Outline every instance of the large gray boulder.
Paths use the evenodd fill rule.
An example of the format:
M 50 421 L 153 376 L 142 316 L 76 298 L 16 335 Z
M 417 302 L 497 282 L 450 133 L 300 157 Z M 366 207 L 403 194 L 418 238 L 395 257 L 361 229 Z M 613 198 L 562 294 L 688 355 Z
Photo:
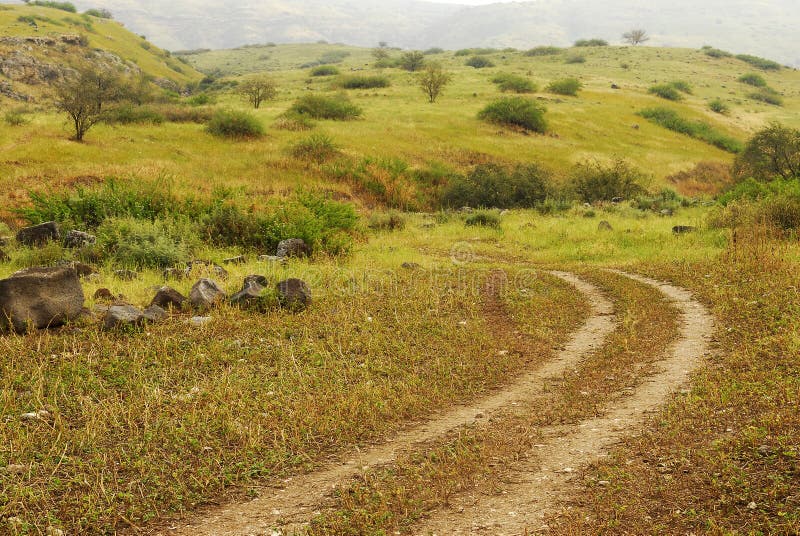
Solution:
M 0 280 L 0 329 L 12 329 L 22 332 L 30 325 L 37 329 L 60 326 L 68 321 L 76 319 L 81 315 L 84 302 L 84 293 L 75 269 L 70 266 L 51 268 L 29 268 L 15 273 L 7 279 Z
M 295 238 L 280 241 L 277 248 L 277 252 L 276 256 L 279 258 L 286 258 L 307 257 L 311 252 L 310 248 L 303 239 Z
M 226 299 L 226 294 L 215 281 L 204 278 L 198 281 L 192 288 L 190 292 L 189 299 L 192 305 L 199 310 L 208 309 L 218 305 Z
M 293 311 L 301 311 L 311 304 L 312 298 L 310 289 L 304 281 L 297 279 L 288 279 L 278 283 L 276 287 L 279 302 L 283 307 Z
M 59 228 L 56 222 L 47 222 L 38 225 L 24 228 L 19 231 L 16 237 L 18 242 L 23 245 L 30 246 L 41 246 L 50 241 L 57 241 L 60 237 L 60 233 Z

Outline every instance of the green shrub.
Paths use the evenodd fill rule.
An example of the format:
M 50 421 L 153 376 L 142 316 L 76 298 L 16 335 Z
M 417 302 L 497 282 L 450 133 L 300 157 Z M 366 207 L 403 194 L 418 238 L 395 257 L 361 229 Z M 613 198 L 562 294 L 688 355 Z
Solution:
M 310 75 L 314 77 L 322 77 L 339 75 L 340 73 L 339 69 L 331 65 L 324 65 L 315 67 L 311 70 Z
M 498 52 L 498 50 L 494 48 L 469 48 L 457 50 L 454 54 L 456 57 L 473 56 L 487 55 L 492 54 Z
M 97 230 L 98 242 L 111 260 L 117 265 L 133 268 L 166 268 L 191 259 L 193 249 L 198 243 L 195 232 L 187 224 L 174 221 L 160 220 L 151 221 L 131 218 L 117 218 L 106 220 Z
M 763 217 L 765 221 L 776 228 L 786 232 L 790 232 L 794 233 L 800 230 L 800 196 L 790 195 L 780 195 L 768 199 L 762 204 Z
M 107 111 L 104 118 L 107 123 L 114 124 L 150 124 L 157 125 L 163 123 L 165 119 L 163 115 L 148 107 L 139 106 L 135 106 L 131 104 L 127 104 Z
M 362 116 L 362 109 L 352 103 L 345 95 L 329 96 L 308 94 L 296 100 L 290 109 L 291 112 L 300 115 L 322 120 L 326 119 L 333 120 L 352 120 Z
M 473 56 L 466 61 L 464 65 L 478 69 L 485 68 L 494 67 L 494 63 L 487 58 L 480 56 Z
M 71 13 L 78 13 L 75 5 L 69 2 L 63 2 L 48 0 L 32 0 L 25 3 L 29 4 L 27 5 L 46 7 L 68 12 Z
M 109 10 L 105 9 L 89 9 L 84 12 L 84 15 L 98 18 L 107 19 L 113 19 L 113 15 Z
M 413 72 L 421 70 L 425 65 L 425 57 L 423 53 L 419 51 L 409 51 L 402 54 L 397 61 L 399 67 L 408 71 Z
M 263 126 L 255 116 L 246 112 L 234 110 L 218 110 L 212 117 L 205 129 L 211 134 L 218 137 L 238 140 L 259 138 L 264 135 L 264 130 Z
M 775 106 L 783 106 L 783 97 L 776 91 L 770 88 L 762 88 L 761 90 L 754 92 L 748 94 L 748 98 L 752 100 Z
M 679 208 L 689 206 L 690 202 L 673 190 L 668 188 L 664 188 L 658 193 L 654 195 L 640 195 L 635 198 L 632 205 L 633 207 L 643 211 L 648 211 L 659 212 L 663 210 L 668 210 L 673 211 Z
M 691 95 L 693 92 L 692 86 L 688 83 L 684 81 L 679 80 L 677 81 L 673 81 L 669 83 L 670 86 L 683 93 Z
M 586 39 L 577 40 L 574 44 L 575 47 L 603 47 L 608 46 L 608 42 L 602 39 L 596 38 Z
M 767 82 L 764 77 L 758 74 L 754 73 L 745 74 L 738 78 L 738 82 L 742 83 L 756 87 L 763 88 L 767 87 Z
M 441 54 L 445 52 L 445 50 L 439 47 L 433 47 L 428 49 L 423 52 L 424 55 L 437 55 Z
M 582 83 L 578 80 L 574 78 L 567 78 L 565 79 L 557 80 L 550 83 L 547 87 L 547 91 L 554 94 L 569 96 L 577 96 L 578 92 L 583 88 Z
M 465 225 L 468 226 L 494 227 L 496 228 L 500 226 L 500 216 L 496 213 L 492 211 L 480 210 L 468 216 L 465 221 Z
M 734 167 L 734 175 L 740 179 L 753 178 L 764 181 L 770 181 L 776 178 L 789 179 L 800 177 L 800 130 L 786 127 L 778 123 L 772 123 L 753 135 L 736 159 Z
M 71 252 L 62 246 L 62 244 L 56 241 L 50 241 L 41 247 L 27 248 L 28 247 L 19 248 L 18 252 L 14 255 L 13 261 L 14 265 L 23 268 L 42 266 L 54 266 L 61 262 L 68 260 Z
M 538 90 L 537 86 L 528 78 L 514 74 L 504 73 L 503 74 L 499 74 L 492 79 L 492 82 L 497 85 L 500 90 L 504 92 L 513 92 L 521 94 L 526 93 L 533 93 Z
M 508 97 L 495 100 L 478 113 L 478 118 L 488 122 L 501 125 L 517 127 L 527 131 L 542 133 L 546 132 L 547 126 L 545 117 L 546 108 L 532 100 L 522 97 Z
M 551 177 L 545 170 L 533 164 L 508 167 L 495 164 L 483 164 L 476 166 L 468 175 L 452 178 L 442 197 L 442 203 L 444 207 L 456 208 L 467 206 L 489 208 L 533 208 L 541 204 L 547 199 L 551 189 Z
M 615 198 L 621 197 L 627 199 L 643 193 L 645 189 L 643 185 L 645 178 L 643 174 L 624 160 L 619 159 L 607 165 L 596 161 L 586 161 L 575 166 L 571 179 L 572 186 L 578 198 L 583 202 L 592 203 L 599 201 L 611 201 Z
M 734 55 L 731 53 L 720 49 L 709 47 L 703 48 L 704 53 L 708 56 L 716 59 L 732 57 Z
M 31 112 L 26 108 L 16 108 L 6 112 L 4 115 L 4 121 L 6 125 L 14 127 L 23 126 L 31 122 L 30 116 Z
M 729 113 L 730 109 L 728 105 L 725 102 L 718 98 L 716 98 L 709 103 L 709 109 L 716 113 L 725 115 L 725 114 Z
M 774 70 L 776 71 L 781 69 L 782 65 L 774 61 L 747 54 L 741 54 L 736 56 L 736 58 L 759 69 L 767 71 Z
M 297 143 L 291 149 L 292 156 L 299 159 L 313 162 L 320 164 L 333 158 L 339 154 L 339 149 L 330 136 L 323 134 L 314 134 L 308 138 Z
M 680 116 L 676 111 L 667 108 L 659 107 L 642 110 L 639 115 L 652 122 L 667 129 L 684 134 L 708 143 L 728 152 L 737 153 L 741 151 L 743 146 L 741 142 L 716 130 L 709 125 L 701 121 L 691 121 Z
M 679 91 L 674 87 L 670 84 L 660 84 L 649 88 L 648 92 L 657 96 L 661 98 L 673 101 L 679 101 L 683 99 L 683 97 Z
M 390 81 L 387 77 L 383 76 L 352 75 L 350 76 L 343 77 L 336 81 L 335 86 L 345 89 L 362 89 L 385 88 L 390 86 Z
M 796 178 L 783 179 L 782 178 L 766 181 L 755 178 L 747 178 L 734 185 L 718 197 L 718 201 L 723 207 L 735 202 L 744 201 L 758 201 L 777 196 L 792 196 L 800 198 L 800 179 Z
M 568 56 L 565 60 L 565 64 L 581 64 L 586 63 L 586 59 L 585 56 L 577 54 L 576 54 Z
M 561 53 L 564 49 L 558 47 L 552 46 L 541 46 L 530 49 L 523 53 L 524 56 L 532 57 L 536 57 L 557 55 Z
M 396 211 L 387 211 L 389 212 L 372 213 L 368 222 L 368 227 L 373 230 L 387 230 L 391 231 L 396 230 L 402 230 L 405 226 L 405 219 L 401 213 Z
M 215 113 L 215 109 L 196 106 L 188 106 L 176 104 L 162 104 L 160 105 L 150 105 L 149 108 L 156 113 L 161 115 L 167 122 L 182 123 L 189 123 L 206 124 L 211 120 Z
M 275 122 L 274 127 L 281 130 L 294 131 L 305 131 L 312 130 L 315 126 L 314 122 L 309 117 L 289 111 L 281 115 Z
M 210 105 L 216 103 L 216 98 L 208 93 L 203 92 L 193 95 L 186 100 L 187 104 L 194 107 Z

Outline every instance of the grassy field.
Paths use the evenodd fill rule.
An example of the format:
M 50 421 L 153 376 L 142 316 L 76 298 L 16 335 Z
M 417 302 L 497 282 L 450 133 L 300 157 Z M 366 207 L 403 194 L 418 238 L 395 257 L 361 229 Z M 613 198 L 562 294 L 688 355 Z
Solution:
M 278 97 L 255 111 L 229 89 L 209 92 L 211 103 L 191 107 L 188 97 L 174 97 L 164 105 L 209 113 L 215 109 L 249 110 L 266 129 L 265 137 L 244 141 L 220 140 L 198 123 L 99 124 L 78 144 L 45 97 L 27 106 L 25 124 L 0 123 L 0 236 L 13 235 L 32 191 L 73 193 L 103 189 L 110 178 L 139 191 L 169 192 L 176 229 L 200 228 L 222 208 L 239 207 L 243 218 L 273 210 L 308 216 L 291 203 L 303 192 L 322 192 L 339 204 L 353 205 L 359 217 L 341 256 L 321 252 L 283 264 L 256 260 L 275 251 L 209 240 L 193 246 L 192 257 L 217 261 L 243 253 L 248 261 L 228 266 L 224 289 L 235 293 L 246 274 L 264 274 L 271 283 L 293 276 L 309 282 L 315 301 L 306 312 L 248 312 L 225 306 L 212 312 L 210 324 L 195 326 L 188 311 L 137 331 L 105 333 L 91 320 L 52 331 L 0 336 L 0 534 L 108 534 L 128 530 L 146 533 L 209 505 L 239 500 L 379 441 L 440 409 L 490 393 L 547 358 L 590 313 L 576 290 L 546 271 L 568 269 L 597 284 L 614 303 L 619 325 L 601 348 L 533 404 L 535 411 L 461 431 L 348 485 L 311 528 L 314 534 L 408 534 L 412 523 L 461 492 L 499 493 L 505 468 L 538 440 L 533 428 L 580 421 L 647 379 L 657 350 L 676 338 L 676 311 L 654 291 L 604 270 L 621 268 L 671 280 L 697 293 L 717 318 L 719 356 L 702 366 L 689 395 L 676 398 L 648 423 L 647 434 L 620 445 L 607 462 L 584 469 L 587 477 L 573 486 L 574 510 L 551 520 L 553 534 L 622 533 L 792 534 L 798 532 L 798 488 L 797 269 L 800 253 L 795 236 L 779 238 L 744 224 L 735 231 L 709 223 L 719 208 L 709 196 L 719 185 L 665 213 L 637 209 L 632 202 L 573 204 L 553 212 L 530 210 L 493 211 L 497 226 L 467 225 L 472 213 L 417 206 L 418 211 L 394 214 L 403 223 L 393 230 L 370 229 L 371 216 L 386 217 L 385 201 L 342 170 L 360 169 L 397 189 L 420 187 L 413 172 L 467 173 L 480 163 L 536 163 L 551 171 L 557 183 L 566 183 L 576 162 L 623 158 L 645 173 L 650 192 L 678 185 L 667 178 L 700 162 L 731 163 L 735 155 L 646 121 L 638 111 L 661 105 L 743 142 L 771 120 L 800 127 L 800 74 L 790 68 L 761 74 L 785 99 L 782 107 L 749 100 L 753 88 L 736 81 L 754 68 L 735 58 L 714 59 L 696 50 L 600 47 L 535 58 L 511 50 L 487 55 L 495 67 L 474 70 L 451 51 L 426 57 L 450 70 L 454 80 L 436 104 L 427 103 L 412 72 L 372 68 L 370 51 L 337 44 L 259 46 L 184 55 L 200 72 L 219 70 L 231 80 L 267 69 L 278 85 Z M 115 22 L 91 19 L 91 30 L 63 19 L 82 18 L 46 8 L 0 9 L 0 35 L 30 35 L 32 27 L 18 22 L 20 14 L 40 16 L 38 35 L 86 31 L 92 46 L 113 51 L 149 73 L 188 85 L 202 76 L 163 52 L 150 48 Z M 350 122 L 318 121 L 306 132 L 277 128 L 287 109 L 302 95 L 339 94 L 331 78 L 311 77 L 304 65 L 341 50 L 351 53 L 337 66 L 342 73 L 386 76 L 387 88 L 347 91 L 364 116 Z M 541 88 L 529 97 L 547 106 L 548 134 L 532 136 L 479 121 L 478 110 L 502 95 L 491 80 L 502 72 L 528 77 Z M 143 307 L 165 281 L 160 269 L 140 266 L 137 281 L 119 281 L 113 260 L 101 258 L 96 277 L 83 283 L 89 309 L 100 304 L 93 293 L 103 287 Z M 0 264 L 0 278 L 29 265 L 53 264 L 69 253 L 54 245 L 41 250 L 11 244 Z M 329 135 L 339 151 L 323 164 L 291 155 L 293 147 L 313 134 Z M 648 93 L 653 84 L 687 81 L 693 90 L 677 103 Z M 552 80 L 578 77 L 585 87 L 574 98 L 544 91 Z M 498 294 L 486 283 L 500 270 L 511 284 Z M 652 459 L 681 460 L 667 480 Z M 707 109 L 715 98 L 731 107 L 725 116 Z M 676 224 L 697 227 L 685 236 L 672 233 Z M 21 105 L 0 96 L 3 113 Z M 48 416 L 30 421 L 19 416 L 41 410 Z M 193 280 L 169 283 L 187 294 Z M 564 62 L 579 52 L 585 63 Z M 591 482 L 612 482 L 600 491 Z

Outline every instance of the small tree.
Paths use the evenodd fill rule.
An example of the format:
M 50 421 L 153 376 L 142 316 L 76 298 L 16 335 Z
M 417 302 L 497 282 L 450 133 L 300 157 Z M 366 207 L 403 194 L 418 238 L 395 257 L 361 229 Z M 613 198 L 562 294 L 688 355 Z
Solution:
M 409 51 L 402 54 L 400 58 L 400 66 L 404 69 L 408 71 L 414 72 L 422 69 L 425 63 L 425 57 L 423 52 L 417 51 Z
M 623 39 L 632 46 L 636 46 L 644 43 L 650 40 L 650 38 L 645 30 L 641 29 L 634 29 L 623 34 Z
M 124 95 L 122 80 L 112 72 L 102 71 L 89 67 L 83 67 L 73 76 L 66 78 L 55 86 L 55 107 L 69 116 L 75 131 L 75 141 L 82 141 L 86 133 L 93 126 L 102 120 L 104 108 L 109 102 L 115 102 L 120 100 Z
M 390 55 L 388 50 L 384 47 L 380 47 L 372 50 L 371 54 L 375 59 L 378 62 L 388 59 Z
M 753 178 L 762 181 L 768 181 L 778 178 L 788 179 L 800 177 L 800 130 L 790 128 L 777 123 L 773 123 L 754 135 L 737 158 L 734 167 L 734 175 L 739 179 Z
M 277 95 L 277 87 L 273 79 L 267 76 L 260 75 L 248 78 L 241 82 L 238 87 L 238 93 L 244 98 L 257 110 L 264 101 L 274 99 Z
M 440 64 L 429 64 L 419 76 L 419 86 L 428 98 L 430 103 L 435 103 L 437 99 L 441 94 L 446 86 L 451 82 L 452 78 L 451 74 L 443 70 Z

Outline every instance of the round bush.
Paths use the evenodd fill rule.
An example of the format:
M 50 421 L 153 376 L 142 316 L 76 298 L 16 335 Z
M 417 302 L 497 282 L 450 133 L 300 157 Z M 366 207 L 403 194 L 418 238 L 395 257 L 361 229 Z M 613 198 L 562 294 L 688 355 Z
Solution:
M 542 133 L 546 132 L 547 124 L 544 116 L 546 109 L 534 101 L 523 97 L 510 97 L 496 100 L 484 108 L 478 115 L 479 119 L 492 123 L 518 127 L 528 131 Z
M 554 81 L 549 84 L 547 88 L 548 92 L 555 94 L 567 96 L 577 96 L 578 92 L 582 87 L 582 83 L 578 80 L 574 78 L 565 79 Z
M 219 110 L 212 117 L 207 126 L 207 131 L 213 135 L 224 138 L 235 139 L 250 139 L 260 137 L 264 135 L 264 127 L 254 115 L 245 112 L 230 110 Z
M 483 68 L 493 67 L 494 63 L 487 58 L 480 56 L 473 56 L 465 62 L 465 65 L 471 67 L 478 69 Z
M 292 106 L 290 111 L 295 114 L 307 116 L 315 119 L 346 120 L 352 120 L 361 116 L 362 112 L 361 108 L 352 103 L 345 95 L 334 96 L 336 97 L 309 94 L 298 99 Z

